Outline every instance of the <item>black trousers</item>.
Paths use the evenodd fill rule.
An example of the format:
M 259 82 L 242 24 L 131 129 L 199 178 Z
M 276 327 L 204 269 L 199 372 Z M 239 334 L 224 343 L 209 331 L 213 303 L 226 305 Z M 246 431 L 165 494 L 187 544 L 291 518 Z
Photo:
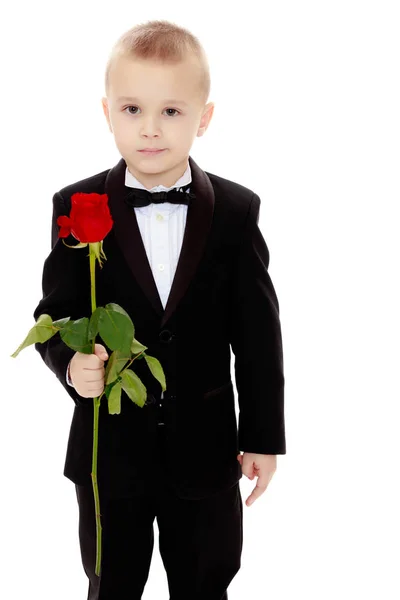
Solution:
M 227 587 L 240 569 L 243 540 L 243 506 L 239 483 L 228 490 L 205 499 L 190 500 L 177 497 L 162 476 L 162 469 L 153 475 L 155 483 L 146 494 L 132 498 L 110 498 L 102 500 L 100 490 L 100 503 L 102 534 L 102 559 L 100 576 L 95 575 L 96 543 L 95 512 L 92 486 L 75 485 L 79 509 L 79 537 L 83 567 L 89 579 L 88 600 L 140 600 L 148 577 L 154 543 L 153 521 L 156 517 L 159 533 L 159 550 L 166 571 L 170 600 L 228 600 Z

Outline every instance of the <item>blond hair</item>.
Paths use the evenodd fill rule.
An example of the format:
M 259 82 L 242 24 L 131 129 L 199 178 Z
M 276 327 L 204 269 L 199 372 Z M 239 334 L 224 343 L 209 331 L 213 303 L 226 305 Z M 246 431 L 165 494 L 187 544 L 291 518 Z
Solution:
M 106 67 L 105 76 L 105 90 L 107 96 L 110 83 L 110 72 L 116 59 L 122 57 L 154 60 L 166 64 L 177 64 L 186 58 L 189 53 L 199 62 L 201 72 L 199 84 L 200 94 L 206 104 L 210 91 L 210 76 L 208 60 L 205 52 L 198 38 L 187 29 L 166 20 L 153 20 L 142 24 L 138 24 L 122 34 L 112 48 Z

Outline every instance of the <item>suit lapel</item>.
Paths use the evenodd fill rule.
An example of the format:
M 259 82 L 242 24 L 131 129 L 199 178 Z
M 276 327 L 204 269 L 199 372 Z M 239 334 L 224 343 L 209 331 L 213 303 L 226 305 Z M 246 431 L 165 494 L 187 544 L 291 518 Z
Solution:
M 113 229 L 117 241 L 133 275 L 140 285 L 157 314 L 162 318 L 160 327 L 163 327 L 176 309 L 180 300 L 184 295 L 201 259 L 204 252 L 208 234 L 211 227 L 214 208 L 214 191 L 210 180 L 205 172 L 199 168 L 193 159 L 189 156 L 192 179 L 190 190 L 196 194 L 196 198 L 188 205 L 187 217 L 182 246 L 175 274 L 166 306 L 164 310 L 147 256 L 134 209 L 129 207 L 124 201 L 124 196 L 131 189 L 125 185 L 125 177 L 126 163 L 123 158 L 110 170 L 106 178 L 105 187 L 105 192 L 108 196 L 110 211 L 114 222 Z

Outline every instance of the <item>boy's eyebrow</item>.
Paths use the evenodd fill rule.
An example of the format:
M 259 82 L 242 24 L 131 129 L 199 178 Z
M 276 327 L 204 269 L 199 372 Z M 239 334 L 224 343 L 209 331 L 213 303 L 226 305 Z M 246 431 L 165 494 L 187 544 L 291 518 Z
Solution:
M 119 102 L 131 101 L 134 102 L 139 102 L 138 98 L 126 96 L 121 96 L 117 98 L 118 103 Z M 188 105 L 185 101 L 181 100 L 173 99 L 168 99 L 163 101 L 166 104 L 170 103 L 177 104 L 188 106 Z

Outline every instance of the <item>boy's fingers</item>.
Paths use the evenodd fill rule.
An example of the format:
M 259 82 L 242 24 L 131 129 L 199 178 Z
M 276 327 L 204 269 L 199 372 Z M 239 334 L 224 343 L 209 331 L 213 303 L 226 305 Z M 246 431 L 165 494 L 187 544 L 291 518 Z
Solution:
M 265 491 L 258 486 L 258 483 L 249 497 L 248 497 L 246 501 L 246 505 L 249 506 Z
M 247 499 L 246 501 L 246 505 L 249 506 L 260 496 L 264 493 L 268 485 L 270 479 L 259 477 L 256 485 L 251 494 Z

